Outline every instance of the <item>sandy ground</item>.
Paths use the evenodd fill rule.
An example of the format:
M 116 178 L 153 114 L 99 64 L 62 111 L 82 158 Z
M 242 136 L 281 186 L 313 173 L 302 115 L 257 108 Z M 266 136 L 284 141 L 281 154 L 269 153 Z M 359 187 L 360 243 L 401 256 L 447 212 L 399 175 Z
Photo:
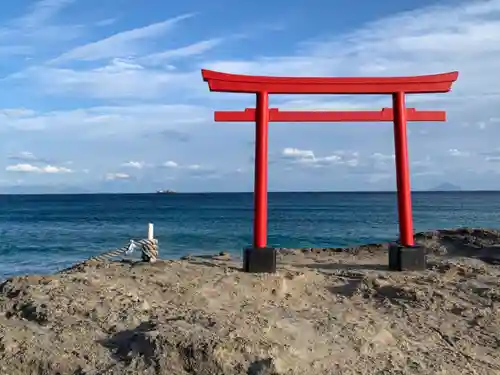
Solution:
M 94 375 L 99 374 L 244 374 L 248 375 L 309 374 L 500 374 L 500 264 L 500 231 L 463 229 L 420 234 L 416 238 L 428 248 L 430 265 L 428 271 L 420 273 L 387 271 L 387 245 L 371 245 L 349 249 L 281 249 L 279 272 L 275 275 L 246 274 L 239 271 L 240 262 L 221 257 L 191 257 L 177 261 L 160 261 L 155 264 L 117 262 L 88 264 L 61 275 L 16 277 L 0 285 L 0 375 L 52 374 Z

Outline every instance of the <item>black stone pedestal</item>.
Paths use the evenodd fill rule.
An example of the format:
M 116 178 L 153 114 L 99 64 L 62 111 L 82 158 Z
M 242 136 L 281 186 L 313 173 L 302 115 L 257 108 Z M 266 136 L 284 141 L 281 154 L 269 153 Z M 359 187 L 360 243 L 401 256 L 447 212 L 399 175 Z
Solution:
M 243 271 L 251 273 L 276 273 L 276 258 L 277 252 L 275 248 L 245 248 L 243 252 Z
M 425 248 L 421 246 L 417 245 L 407 247 L 397 243 L 391 243 L 389 247 L 389 270 L 394 271 L 421 271 L 426 270 L 427 264 Z

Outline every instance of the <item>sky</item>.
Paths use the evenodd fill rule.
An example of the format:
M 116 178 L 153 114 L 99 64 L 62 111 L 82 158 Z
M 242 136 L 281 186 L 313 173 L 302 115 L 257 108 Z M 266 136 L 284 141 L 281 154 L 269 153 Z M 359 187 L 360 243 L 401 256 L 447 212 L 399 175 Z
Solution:
M 240 74 L 296 76 L 395 76 L 430 74 L 459 70 L 460 75 L 451 93 L 407 96 L 408 107 L 448 111 L 447 123 L 408 123 L 412 189 L 425 190 L 448 181 L 465 189 L 499 189 L 500 176 L 500 0 L 381 0 L 236 1 L 224 0 L 175 2 L 160 0 L 19 0 L 2 2 L 0 12 L 0 193 L 109 192 L 153 192 L 161 188 L 189 192 L 210 191 L 253 191 L 254 124 L 213 122 L 214 110 L 239 110 L 256 105 L 253 94 L 210 93 L 199 72 L 203 68 Z M 366 191 L 395 189 L 394 143 L 391 123 L 270 123 L 269 148 L 269 189 L 276 191 Z M 283 109 L 376 110 L 392 105 L 390 96 L 273 95 L 270 106 Z

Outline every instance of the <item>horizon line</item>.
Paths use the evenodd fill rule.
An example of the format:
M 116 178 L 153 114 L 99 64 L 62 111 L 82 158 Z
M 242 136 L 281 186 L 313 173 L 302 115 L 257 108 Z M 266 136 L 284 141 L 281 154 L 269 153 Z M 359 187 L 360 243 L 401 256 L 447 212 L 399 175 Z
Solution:
M 34 193 L 0 193 L 0 196 L 21 196 L 62 195 L 175 195 L 182 195 L 213 194 L 253 194 L 253 191 L 187 191 L 183 192 L 166 193 L 150 192 L 74 192 Z M 268 194 L 297 194 L 325 193 L 342 194 L 356 194 L 397 193 L 397 190 L 368 190 L 350 191 L 304 190 L 300 190 L 296 191 L 269 191 Z M 500 192 L 500 190 L 482 189 L 463 190 L 412 190 L 411 193 L 476 193 L 481 192 L 485 193 L 492 192 Z

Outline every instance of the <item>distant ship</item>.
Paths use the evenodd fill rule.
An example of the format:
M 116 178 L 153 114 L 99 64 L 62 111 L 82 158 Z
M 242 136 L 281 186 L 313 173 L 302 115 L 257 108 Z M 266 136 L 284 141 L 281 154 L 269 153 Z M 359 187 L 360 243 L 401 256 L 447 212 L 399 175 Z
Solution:
M 157 190 L 156 193 L 159 194 L 173 194 L 177 193 L 173 190 L 168 189 L 166 190 Z

